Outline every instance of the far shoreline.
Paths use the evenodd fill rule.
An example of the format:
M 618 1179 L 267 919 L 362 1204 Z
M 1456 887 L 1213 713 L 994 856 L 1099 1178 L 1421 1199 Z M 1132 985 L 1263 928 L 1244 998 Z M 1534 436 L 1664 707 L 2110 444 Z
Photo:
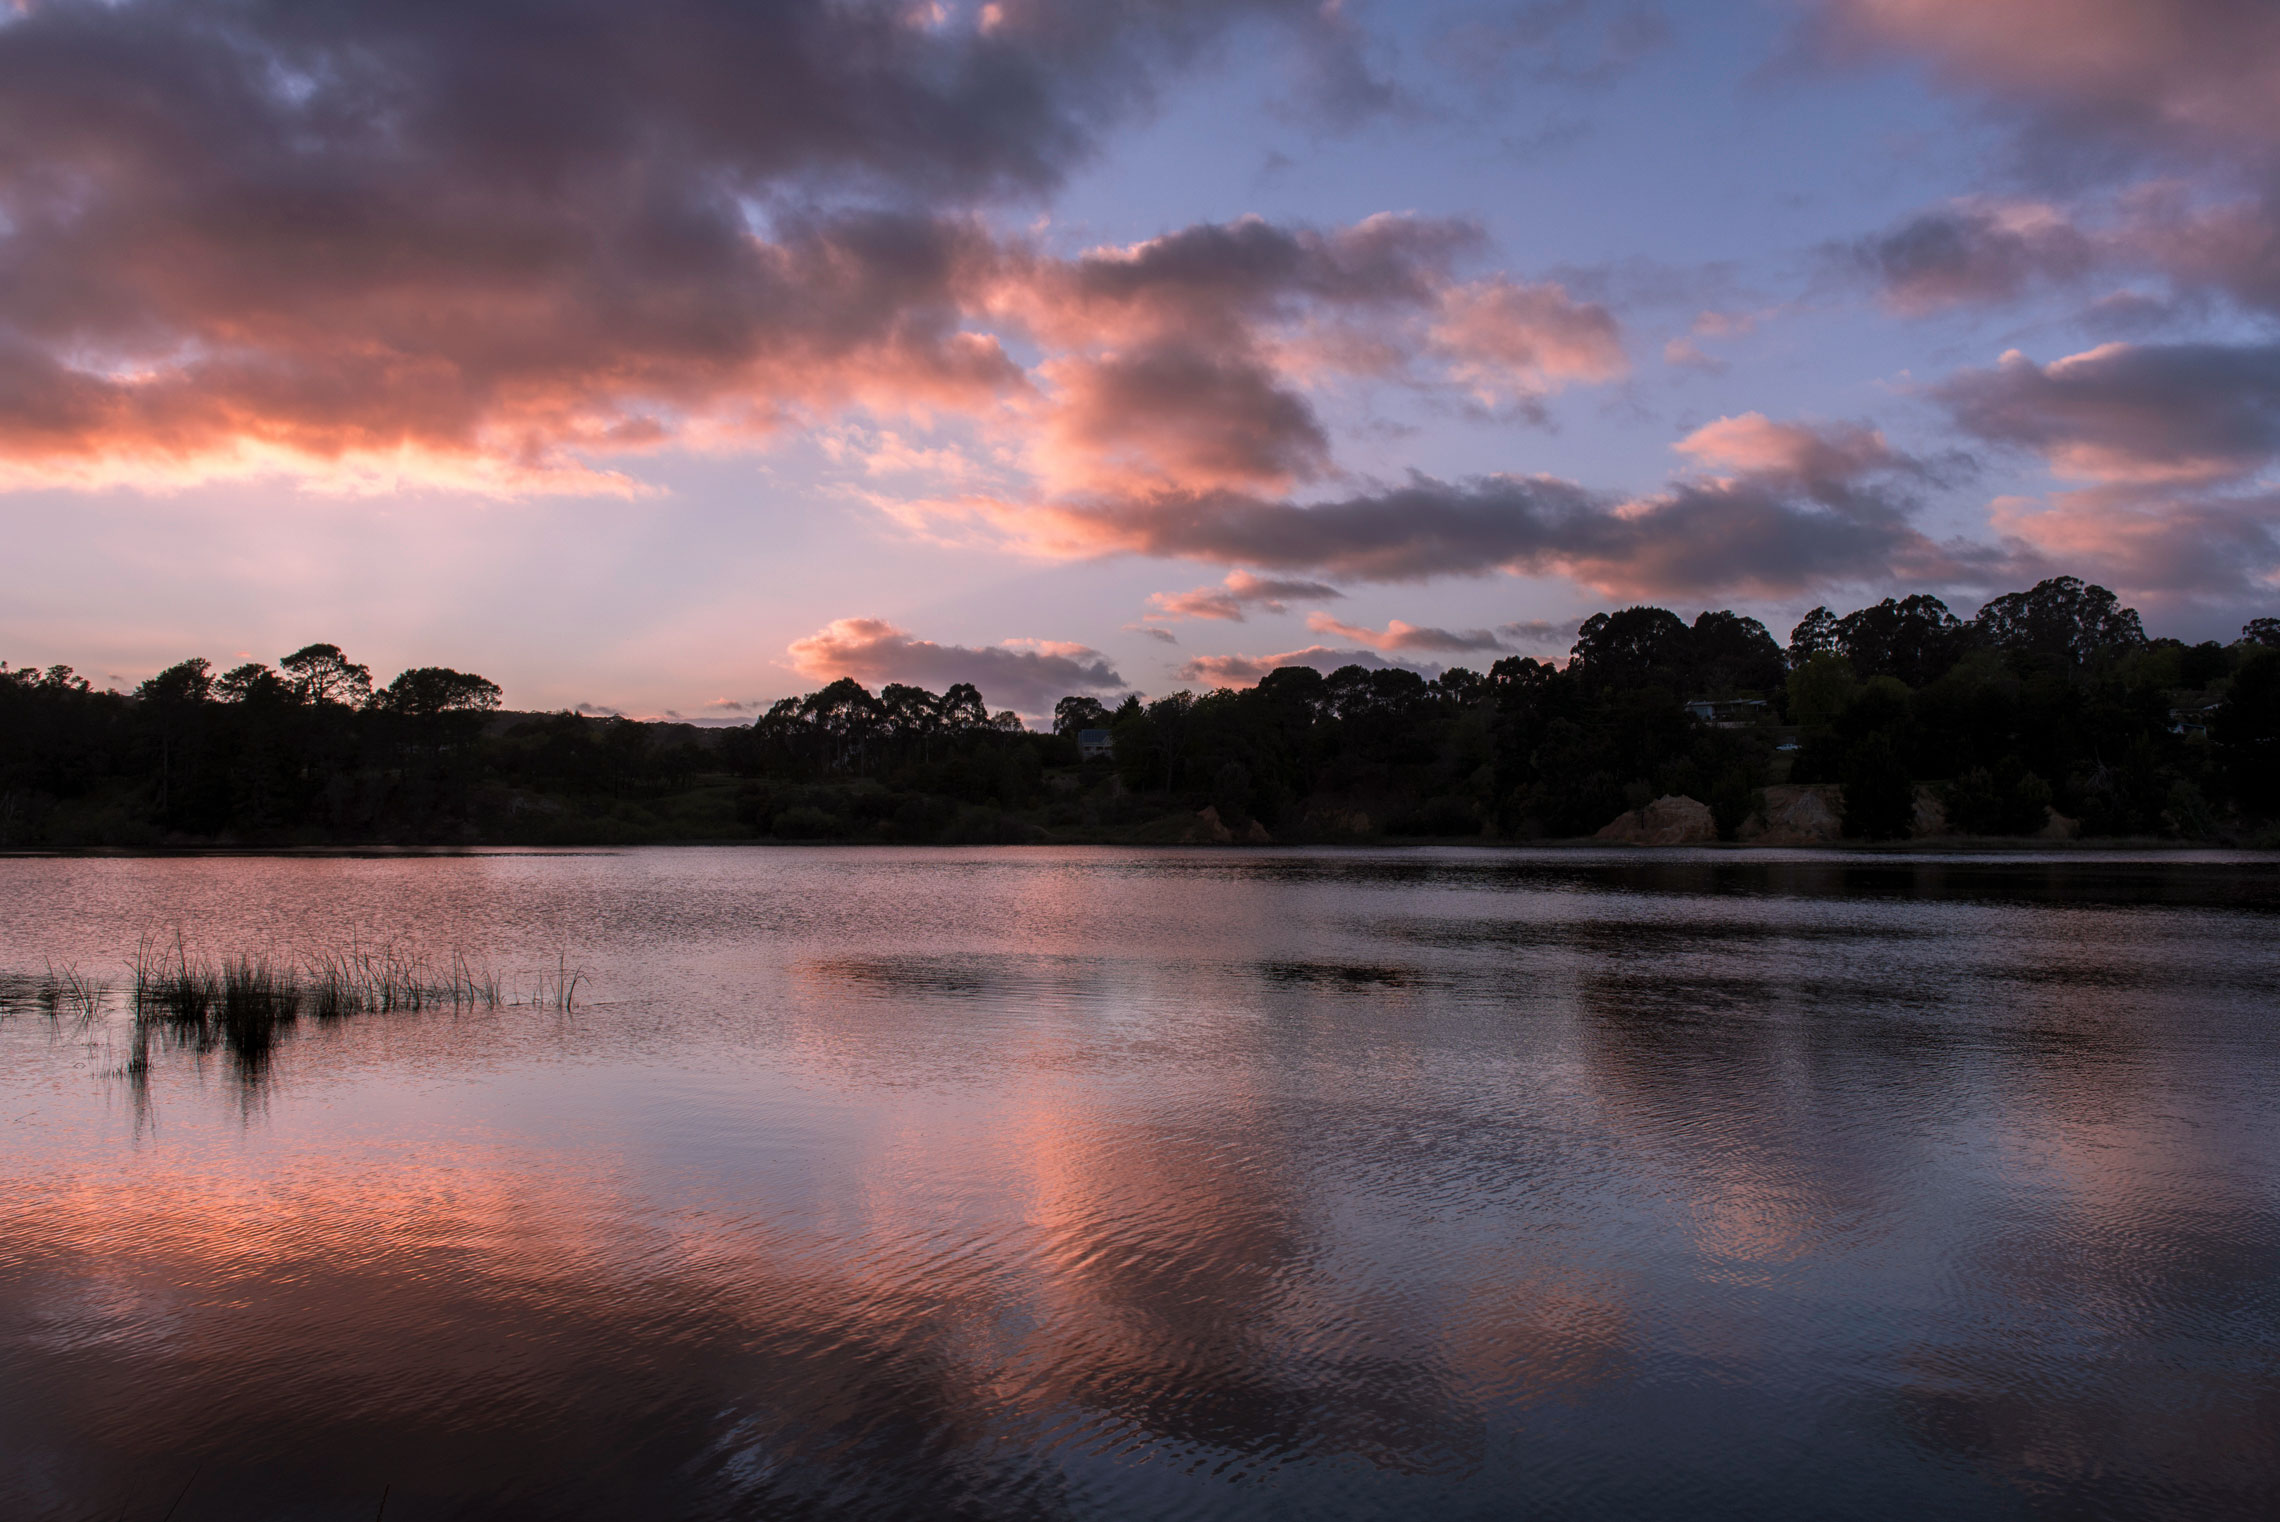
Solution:
M 907 852 L 1113 850 L 1148 854 L 1174 852 L 1265 856 L 1281 852 L 1352 854 L 1430 850 L 1571 854 L 1595 853 L 1647 859 L 1672 855 L 1885 857 L 2156 856 L 2225 855 L 2280 858 L 2280 846 L 2138 837 L 2046 838 L 2026 836 L 1771 844 L 1745 841 L 1707 841 L 1654 845 L 1576 837 L 1527 841 L 1427 837 L 1375 840 L 1181 842 L 1090 840 L 958 843 L 734 838 L 525 843 L 352 843 L 298 844 L 212 843 L 148 846 L 97 846 L 0 849 L 0 860 L 58 859 L 309 858 L 419 859 L 488 856 L 605 854 L 656 849 L 798 851 L 903 851 Z

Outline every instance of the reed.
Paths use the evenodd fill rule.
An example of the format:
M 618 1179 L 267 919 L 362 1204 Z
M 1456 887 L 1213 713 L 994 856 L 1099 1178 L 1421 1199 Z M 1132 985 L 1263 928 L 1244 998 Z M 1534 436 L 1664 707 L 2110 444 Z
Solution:
M 132 965 L 132 1010 L 139 1030 L 157 1029 L 177 1045 L 204 1051 L 223 1048 L 250 1068 L 262 1065 L 282 1034 L 304 1017 L 326 1024 L 366 1014 L 495 1007 L 507 1002 L 498 977 L 455 952 L 446 967 L 389 943 L 372 945 L 356 942 L 307 955 L 297 963 L 244 952 L 217 962 L 192 956 L 178 930 L 170 943 L 144 936 Z
M 295 958 L 244 951 L 217 958 L 192 953 L 180 928 L 165 935 L 146 933 L 138 941 L 121 994 L 132 1020 L 132 1051 L 123 1072 L 139 1082 L 148 1080 L 151 1044 L 202 1052 L 227 1051 L 250 1077 L 264 1066 L 281 1037 L 301 1020 L 332 1023 L 363 1015 L 449 1009 L 454 1012 L 518 1005 L 573 1012 L 589 975 L 560 952 L 552 968 L 539 968 L 527 994 L 518 981 L 510 991 L 497 974 L 458 951 L 439 961 L 391 942 L 367 943 L 356 939 Z M 37 1011 L 90 1024 L 101 1017 L 111 988 L 69 967 L 50 964 L 42 977 L 0 974 L 0 1015 Z
M 58 970 L 51 961 L 40 976 L 0 975 L 0 1016 L 36 1012 L 58 1021 L 68 1019 L 79 1025 L 91 1024 L 101 1015 L 109 988 L 79 972 L 75 964 Z

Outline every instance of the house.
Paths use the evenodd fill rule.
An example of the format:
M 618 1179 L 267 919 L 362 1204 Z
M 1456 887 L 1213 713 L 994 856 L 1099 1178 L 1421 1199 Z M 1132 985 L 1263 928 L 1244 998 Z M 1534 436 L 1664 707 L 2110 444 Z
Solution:
M 1685 704 L 1689 713 L 1698 721 L 1711 727 L 1726 729 L 1754 728 L 1765 716 L 1767 705 L 1763 700 L 1751 699 L 1726 700 L 1712 699 L 1698 699 Z
M 2210 721 L 2222 704 L 2218 702 L 2195 707 L 2174 707 L 2169 710 L 2169 728 L 2172 733 L 2190 738 L 2208 735 Z
M 1086 762 L 1112 758 L 1113 748 L 1111 732 L 1104 729 L 1085 729 L 1078 732 L 1076 738 L 1080 760 Z

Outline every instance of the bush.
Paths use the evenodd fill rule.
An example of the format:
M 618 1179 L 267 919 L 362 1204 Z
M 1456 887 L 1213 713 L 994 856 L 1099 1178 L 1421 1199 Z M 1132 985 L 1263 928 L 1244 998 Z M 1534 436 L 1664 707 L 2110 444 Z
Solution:
M 1876 840 L 1907 837 L 1913 824 L 1914 798 L 1912 781 L 1895 748 L 1885 736 L 1878 733 L 1856 747 L 1843 785 L 1844 827 L 1846 834 Z
M 1415 836 L 1467 836 L 1479 834 L 1481 827 L 1479 811 L 1469 799 L 1456 796 L 1443 796 L 1427 800 L 1421 804 L 1396 816 L 1387 825 L 1388 833 Z
M 846 827 L 844 821 L 818 808 L 804 805 L 787 809 L 777 815 L 771 831 L 778 839 L 797 840 L 838 838 L 844 834 Z

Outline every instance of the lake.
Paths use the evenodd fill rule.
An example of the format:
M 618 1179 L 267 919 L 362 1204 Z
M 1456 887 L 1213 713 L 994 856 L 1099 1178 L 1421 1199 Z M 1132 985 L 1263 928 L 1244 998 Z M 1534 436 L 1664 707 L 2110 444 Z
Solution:
M 1717 852 L 1007 850 L 678 849 L 424 856 L 0 859 L 0 1203 L 0 1514 L 10 1518 L 1256 1518 L 2273 1517 L 2280 1492 L 2280 860 L 2204 853 L 1959 857 Z M 308 957 L 348 944 L 464 956 L 534 1002 L 301 1021 L 263 1061 L 157 1040 L 137 1073 L 123 965 L 178 932 L 192 952 Z M 110 987 L 98 1012 L 44 1012 L 28 989 L 70 966 Z

